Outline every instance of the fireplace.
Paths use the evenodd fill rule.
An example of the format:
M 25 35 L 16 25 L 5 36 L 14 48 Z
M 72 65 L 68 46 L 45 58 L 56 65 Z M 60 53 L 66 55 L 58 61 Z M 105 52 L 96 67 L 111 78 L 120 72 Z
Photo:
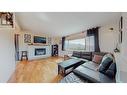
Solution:
M 42 55 L 46 55 L 46 48 L 35 48 L 35 56 Z

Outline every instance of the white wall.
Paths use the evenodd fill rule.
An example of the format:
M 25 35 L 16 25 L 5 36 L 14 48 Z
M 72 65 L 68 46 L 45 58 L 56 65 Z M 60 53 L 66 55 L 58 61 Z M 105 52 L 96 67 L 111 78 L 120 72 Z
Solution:
M 99 30 L 99 40 L 100 50 L 103 52 L 112 52 L 113 54 L 113 50 L 116 48 L 116 44 L 118 43 L 118 28 L 119 30 L 118 26 L 118 22 L 110 24 L 109 24 L 101 27 Z M 112 31 L 108 30 L 111 28 L 115 29 Z
M 123 19 L 123 31 L 122 29 L 123 33 L 123 39 L 122 44 L 118 44 L 120 45 L 120 52 L 118 53 L 114 53 L 116 62 L 117 69 L 116 80 L 118 82 L 126 82 L 127 84 L 127 13 L 122 13 Z
M 58 44 L 58 50 L 59 48 L 58 52 L 59 50 L 58 55 L 62 57 L 65 55 L 72 54 L 72 51 L 62 51 L 62 42 L 61 37 L 53 37 L 52 40 L 52 46 L 54 44 Z
M 117 67 L 117 75 L 116 79 L 117 77 L 117 82 L 126 82 L 127 84 L 127 13 L 122 13 L 123 19 L 123 40 L 121 45 L 120 43 L 121 48 L 120 49 L 120 53 L 115 54 L 117 55 L 116 61 Z
M 10 77 L 14 71 L 15 67 L 15 57 L 14 42 L 14 31 L 9 29 L 1 29 L 0 32 L 0 82 L 7 82 Z
M 121 53 L 126 60 L 127 62 L 127 13 L 124 13 L 122 14 L 123 18 L 123 41 L 121 45 Z M 127 69 L 126 68 L 126 70 L 127 70 Z
M 118 44 L 118 21 L 116 21 L 116 22 L 108 24 L 109 25 L 102 26 L 99 30 L 99 42 L 100 48 L 102 52 L 112 52 L 113 54 L 113 51 L 116 47 L 117 42 Z M 63 56 L 67 54 L 72 54 L 72 51 L 62 51 L 61 48 L 61 43 L 59 46 L 59 55 L 62 56 Z M 111 28 L 115 29 L 112 31 L 108 30 Z
M 30 34 L 31 36 L 31 43 L 33 43 L 33 36 L 40 36 L 48 38 L 47 39 L 47 43 L 45 44 L 49 46 L 49 44 L 48 40 L 49 36 L 45 34 L 40 34 L 42 33 L 38 34 L 40 33 L 34 34 L 29 31 L 21 30 L 19 34 L 18 32 L 19 36 L 19 59 L 21 59 L 21 51 L 29 51 L 30 54 L 32 54 L 30 52 L 34 53 L 33 52 L 28 50 L 31 49 L 29 48 L 33 46 L 34 49 L 34 46 L 35 45 L 30 45 L 29 47 L 28 43 L 24 43 L 24 34 Z M 30 57 L 30 59 L 34 59 L 32 58 Z M 50 54 L 51 56 L 51 51 Z M 38 46 L 39 46 L 39 45 L 38 44 Z M 42 45 L 42 47 L 43 47 L 43 46 Z M 51 46 L 50 47 L 51 49 Z M 49 52 L 48 51 L 48 53 L 49 53 Z M 36 58 L 36 57 L 35 56 L 35 58 Z
M 20 31 L 19 36 L 19 59 L 21 59 L 21 51 L 27 51 L 28 47 L 27 43 L 24 43 L 24 32 L 22 31 Z

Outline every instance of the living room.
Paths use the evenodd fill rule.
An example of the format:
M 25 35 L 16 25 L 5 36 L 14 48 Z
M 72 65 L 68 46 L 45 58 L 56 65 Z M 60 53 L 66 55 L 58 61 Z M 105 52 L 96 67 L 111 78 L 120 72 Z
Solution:
M 126 94 L 127 82 L 127 27 L 127 0 L 1 0 L 0 3 L 0 95 L 24 95 L 28 94 L 33 95 L 61 95 L 59 94 L 66 95 L 70 94 L 75 95 L 115 95 Z
M 60 83 L 76 83 L 74 82 L 85 83 L 93 82 L 98 83 L 107 83 L 114 82 L 112 83 L 126 82 L 127 77 L 125 76 L 127 71 L 126 70 L 127 66 L 126 65 L 126 34 L 127 36 L 125 25 L 126 27 L 126 13 L 118 12 L 67 12 L 59 12 L 55 13 L 51 12 L 45 13 L 47 12 L 38 12 L 36 13 L 32 12 L 28 12 L 24 13 L 20 12 L 18 13 L 8 13 L 13 15 L 13 25 L 9 23 L 9 24 L 4 21 L 1 25 L 1 42 L 3 46 L 3 49 L 1 49 L 1 56 L 0 54 L 1 61 L 5 63 L 4 66 L 1 63 L 1 74 L 2 80 L 1 78 L 0 82 L 26 83 L 53 83 L 51 82 Z M 112 71 L 105 75 L 104 73 L 98 71 L 102 64 L 101 65 L 104 56 L 109 54 L 113 57 L 111 61 L 106 64 L 112 63 L 116 63 L 111 66 Z M 97 63 L 94 70 L 90 71 L 93 65 L 90 65 L 92 60 Z M 6 16 L 6 13 L 1 12 L 1 19 L 6 20 L 2 18 L 2 14 Z M 88 65 L 91 67 L 88 70 Z M 82 70 L 83 66 L 86 68 Z M 104 78 L 100 78 L 101 75 Z M 86 63 L 88 64 L 86 67 Z

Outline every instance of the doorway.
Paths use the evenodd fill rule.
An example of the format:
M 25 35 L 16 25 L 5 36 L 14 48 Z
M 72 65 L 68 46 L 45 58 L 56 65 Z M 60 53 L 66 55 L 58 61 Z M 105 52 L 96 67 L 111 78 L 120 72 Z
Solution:
M 15 34 L 14 38 L 15 48 L 15 60 L 18 61 L 19 61 L 19 37 L 20 35 L 19 34 Z

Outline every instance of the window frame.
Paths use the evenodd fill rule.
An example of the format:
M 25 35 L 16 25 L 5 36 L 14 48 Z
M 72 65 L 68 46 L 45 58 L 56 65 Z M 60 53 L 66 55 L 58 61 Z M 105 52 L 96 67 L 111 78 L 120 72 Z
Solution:
M 87 42 L 86 42 L 86 38 L 88 38 L 89 39 L 89 49 L 88 49 L 88 53 L 89 51 L 93 51 L 90 49 L 90 40 L 92 40 L 90 39 L 91 36 L 87 36 L 83 38 L 78 38 L 78 39 L 84 39 L 84 43 L 85 43 L 84 48 L 83 50 L 76 50 L 76 49 L 75 50 L 67 49 L 66 46 L 65 46 L 65 51 L 87 51 L 86 49 L 87 49 Z M 68 44 L 69 44 L 69 39 L 65 40 L 65 45 L 66 45 L 66 41 L 68 41 Z M 73 40 L 76 40 L 76 39 L 73 39 Z M 95 49 L 93 50 L 94 51 Z M 94 44 L 96 44 L 94 43 Z M 94 36 L 93 36 L 94 37 Z M 93 39 L 94 39 L 94 38 Z

